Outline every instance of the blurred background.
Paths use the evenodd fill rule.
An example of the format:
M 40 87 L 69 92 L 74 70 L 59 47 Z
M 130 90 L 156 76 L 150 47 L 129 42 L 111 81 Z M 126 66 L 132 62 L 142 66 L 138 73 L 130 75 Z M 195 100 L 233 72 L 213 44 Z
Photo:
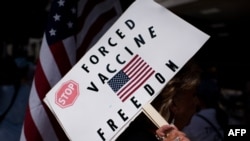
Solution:
M 196 55 L 202 67 L 216 77 L 221 87 L 222 96 L 221 105 L 227 112 L 230 117 L 229 124 L 249 124 L 250 114 L 250 101 L 250 55 L 248 47 L 250 47 L 249 39 L 250 35 L 250 1 L 248 0 L 155 0 L 185 20 L 211 36 L 207 43 L 201 49 Z M 25 109 L 27 105 L 29 93 L 37 59 L 39 54 L 42 38 L 51 2 L 50 0 L 35 0 L 37 1 L 27 0 L 22 1 L 14 0 L 1 1 L 0 6 L 1 25 L 0 28 L 0 64 L 1 62 L 0 76 L 0 138 L 10 136 L 11 140 L 16 140 L 15 135 L 20 135 L 21 126 L 24 116 Z
M 157 1 L 179 16 L 198 28 L 211 36 L 210 38 L 196 55 L 202 66 L 218 79 L 221 89 L 222 98 L 221 100 L 221 104 L 230 116 L 229 123 L 230 124 L 244 125 L 249 123 L 250 115 L 249 117 L 250 101 L 250 57 L 248 49 L 250 46 L 249 40 L 250 24 L 250 1 L 246 0 L 155 0 Z

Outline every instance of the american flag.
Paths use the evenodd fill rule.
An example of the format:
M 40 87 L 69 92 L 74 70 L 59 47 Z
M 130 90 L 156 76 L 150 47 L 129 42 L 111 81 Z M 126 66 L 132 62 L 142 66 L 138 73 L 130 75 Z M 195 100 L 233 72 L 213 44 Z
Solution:
M 35 75 L 33 81 L 27 109 L 20 139 L 22 141 L 63 141 L 68 139 L 56 119 L 43 101 L 43 99 L 49 90 L 62 78 L 93 44 L 97 41 L 122 13 L 129 4 L 127 0 L 123 10 L 123 8 L 119 0 L 54 0 L 51 4 L 50 12 L 48 16 L 48 24 L 44 34 L 43 40 L 41 46 L 39 58 L 37 62 Z
M 130 60 L 126 66 L 122 69 L 114 76 L 108 81 L 108 84 L 111 88 L 118 96 L 122 101 L 123 103 L 128 98 L 139 88 L 143 85 L 145 81 L 147 81 L 150 76 L 152 76 L 155 71 L 137 54 Z

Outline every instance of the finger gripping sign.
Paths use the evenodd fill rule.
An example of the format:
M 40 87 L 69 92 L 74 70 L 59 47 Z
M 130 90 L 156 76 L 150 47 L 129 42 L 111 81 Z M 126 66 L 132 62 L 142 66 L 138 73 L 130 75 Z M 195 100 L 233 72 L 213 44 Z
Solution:
M 73 141 L 106 141 L 115 140 L 142 111 L 143 107 L 157 96 L 167 83 L 183 66 L 202 46 L 208 40 L 209 36 L 180 18 L 164 7 L 152 0 L 136 0 L 119 18 L 105 34 L 100 39 L 75 65 L 46 95 L 44 101 L 50 109 L 64 130 L 69 139 Z
M 56 104 L 62 108 L 65 108 L 70 106 L 73 105 L 79 94 L 79 88 L 78 83 L 74 82 L 76 81 L 70 80 L 66 82 L 62 84 L 62 85 L 58 90 L 55 96 L 56 96 L 55 98 Z

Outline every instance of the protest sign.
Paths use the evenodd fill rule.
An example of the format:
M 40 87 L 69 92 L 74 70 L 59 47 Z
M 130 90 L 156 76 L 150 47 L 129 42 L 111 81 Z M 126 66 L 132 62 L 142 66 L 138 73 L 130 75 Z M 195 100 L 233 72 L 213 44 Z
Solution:
M 136 0 L 104 35 L 79 61 L 48 93 L 44 100 L 47 105 L 58 120 L 70 140 L 75 141 L 89 140 L 96 141 L 113 140 L 123 132 L 129 124 L 142 110 L 143 105 L 150 102 L 157 96 L 167 83 L 182 67 L 202 46 L 208 40 L 209 36 L 188 23 L 157 3 L 152 0 Z

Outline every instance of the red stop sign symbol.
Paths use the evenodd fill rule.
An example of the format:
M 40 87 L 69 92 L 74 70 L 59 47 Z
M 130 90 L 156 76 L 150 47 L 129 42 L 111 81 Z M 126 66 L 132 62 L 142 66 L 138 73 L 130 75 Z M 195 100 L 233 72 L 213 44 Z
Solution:
M 57 105 L 61 107 L 61 108 L 65 108 L 73 105 L 79 94 L 79 87 L 78 83 L 74 82 L 76 81 L 70 80 L 62 84 L 58 91 L 56 93 L 55 101 Z

